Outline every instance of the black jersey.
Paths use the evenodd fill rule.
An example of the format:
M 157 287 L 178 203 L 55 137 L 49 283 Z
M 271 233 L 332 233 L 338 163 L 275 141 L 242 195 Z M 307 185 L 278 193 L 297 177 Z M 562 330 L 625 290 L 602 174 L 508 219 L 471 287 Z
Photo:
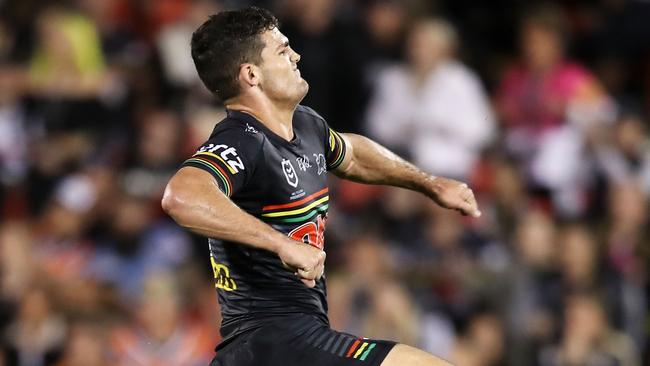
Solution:
M 298 106 L 293 117 L 294 138 L 287 142 L 249 114 L 237 111 L 229 110 L 226 118 L 217 124 L 208 141 L 182 165 L 202 169 L 213 175 L 222 191 L 242 209 L 296 240 L 324 249 L 324 236 L 329 200 L 326 172 L 339 166 L 345 155 L 345 145 L 340 135 L 329 128 L 324 119 L 308 107 Z M 277 317 L 297 313 L 313 314 L 327 323 L 326 285 L 324 276 L 313 288 L 307 288 L 293 272 L 284 267 L 277 254 L 237 243 L 209 239 L 211 260 L 222 314 L 221 332 L 225 341 L 245 331 L 256 328 Z

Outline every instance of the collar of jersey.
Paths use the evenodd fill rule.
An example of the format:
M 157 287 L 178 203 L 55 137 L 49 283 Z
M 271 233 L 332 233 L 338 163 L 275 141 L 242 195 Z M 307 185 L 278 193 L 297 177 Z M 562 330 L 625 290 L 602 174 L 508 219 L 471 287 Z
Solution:
M 226 111 L 228 117 L 234 119 L 247 123 L 251 124 L 255 128 L 261 130 L 268 138 L 281 144 L 294 147 L 300 145 L 300 138 L 296 135 L 295 123 L 293 127 L 294 136 L 292 140 L 288 141 L 283 138 L 275 133 L 260 121 L 253 116 L 247 113 L 241 111 L 228 109 Z

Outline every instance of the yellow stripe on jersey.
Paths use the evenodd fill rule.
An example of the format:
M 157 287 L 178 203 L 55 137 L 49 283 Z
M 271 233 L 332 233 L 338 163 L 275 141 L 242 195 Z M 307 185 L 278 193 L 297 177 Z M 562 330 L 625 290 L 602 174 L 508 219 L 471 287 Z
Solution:
M 300 214 L 308 211 L 314 207 L 319 205 L 329 200 L 329 196 L 326 196 L 314 202 L 303 208 L 294 210 L 278 212 L 268 213 L 262 215 L 262 216 L 269 217 L 279 217 Z
M 199 152 L 194 155 L 194 156 L 201 155 L 206 155 L 215 158 L 219 161 L 229 170 L 231 174 L 235 174 L 238 172 L 227 163 L 219 156 L 213 153 L 209 152 Z

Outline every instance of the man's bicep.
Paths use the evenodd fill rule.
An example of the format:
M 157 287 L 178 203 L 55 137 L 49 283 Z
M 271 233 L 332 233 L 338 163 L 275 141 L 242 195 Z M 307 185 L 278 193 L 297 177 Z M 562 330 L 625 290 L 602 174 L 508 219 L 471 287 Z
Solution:
M 222 182 L 215 178 L 214 175 L 202 168 L 196 168 L 190 165 L 185 165 L 178 170 L 168 183 L 167 190 L 174 194 L 174 196 L 186 199 L 193 199 L 200 198 L 205 199 L 209 197 L 221 197 L 229 199 L 224 191 L 222 187 Z
M 233 193 L 233 186 L 231 177 L 229 177 L 228 171 L 216 161 L 212 158 L 205 157 L 196 155 L 185 161 L 177 174 L 182 176 L 193 175 L 198 175 L 215 183 L 218 187 L 225 195 L 230 197 Z M 199 174 L 200 172 L 204 174 Z
M 195 218 L 195 213 L 198 212 L 197 207 L 212 206 L 221 202 L 225 202 L 230 201 L 212 175 L 203 169 L 195 168 L 191 166 L 184 166 L 175 173 L 166 186 L 162 201 L 162 206 L 165 211 L 181 225 L 191 225 Z

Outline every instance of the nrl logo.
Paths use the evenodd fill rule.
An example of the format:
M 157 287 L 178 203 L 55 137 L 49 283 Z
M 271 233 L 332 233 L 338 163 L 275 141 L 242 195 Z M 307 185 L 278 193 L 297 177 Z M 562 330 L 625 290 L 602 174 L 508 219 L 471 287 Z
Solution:
M 294 168 L 290 160 L 284 159 L 282 161 L 282 168 L 288 184 L 295 188 L 298 184 L 298 177 Z

